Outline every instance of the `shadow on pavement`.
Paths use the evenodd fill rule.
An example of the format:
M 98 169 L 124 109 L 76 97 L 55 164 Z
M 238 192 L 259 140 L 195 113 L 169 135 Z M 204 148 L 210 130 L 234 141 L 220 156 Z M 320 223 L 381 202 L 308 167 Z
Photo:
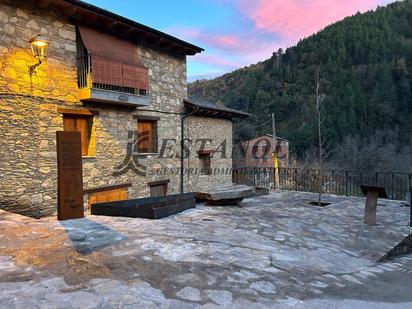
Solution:
M 87 255 L 105 247 L 110 246 L 122 241 L 127 238 L 119 233 L 110 229 L 106 226 L 90 220 L 86 218 L 69 220 L 59 222 L 64 228 L 68 236 L 77 252 L 83 255 Z

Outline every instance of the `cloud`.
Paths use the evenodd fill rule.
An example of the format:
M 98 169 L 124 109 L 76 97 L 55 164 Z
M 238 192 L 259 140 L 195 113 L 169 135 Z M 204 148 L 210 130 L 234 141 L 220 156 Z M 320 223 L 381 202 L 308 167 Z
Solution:
M 223 74 L 220 70 L 219 72 L 211 72 L 199 74 L 190 75 L 188 78 L 188 82 L 193 82 L 199 80 L 209 79 L 213 79 L 214 78 L 222 75 Z
M 241 0 L 239 6 L 240 10 L 247 14 L 254 23 L 256 30 L 271 33 L 275 33 L 279 35 L 283 38 L 290 41 L 296 41 L 300 38 L 306 37 L 343 18 L 354 14 L 359 11 L 362 12 L 372 9 L 382 2 L 378 0 L 280 0 L 257 0 L 254 5 L 250 5 L 251 1 Z
M 280 47 L 279 43 L 273 36 L 269 38 L 263 38 L 255 33 L 254 31 L 246 30 L 235 33 L 220 33 L 193 28 L 174 27 L 168 29 L 169 32 L 190 41 L 193 41 L 206 48 L 206 52 L 196 56 L 196 61 L 210 64 L 221 65 L 233 69 L 239 67 L 270 57 L 274 50 Z
M 237 67 L 238 63 L 237 62 L 218 53 L 203 53 L 198 55 L 197 55 L 193 61 L 198 62 L 202 64 L 207 64 L 209 65 L 227 69 L 231 69 Z
M 239 20 L 226 20 L 212 29 L 188 27 L 172 27 L 166 31 L 206 48 L 205 52 L 192 58 L 190 62 L 203 69 L 196 73 L 195 78 L 216 76 L 218 72 L 225 73 L 269 58 L 277 48 L 285 48 L 297 43 L 300 39 L 313 34 L 329 25 L 355 13 L 375 9 L 377 5 L 381 5 L 393 2 L 393 0 L 254 0 L 211 0 L 224 5 L 230 5 L 235 12 L 234 16 Z M 222 26 L 226 24 L 231 27 Z
M 241 44 L 242 39 L 239 34 L 219 33 L 214 33 L 210 30 L 202 30 L 198 28 L 176 27 L 172 27 L 168 29 L 167 28 L 167 32 L 172 33 L 177 36 L 184 38 L 191 41 L 195 41 L 202 45 L 206 45 L 213 48 L 227 50 L 233 49 L 234 50 L 238 48 Z
M 218 48 L 227 49 L 235 49 L 242 45 L 242 40 L 240 37 L 233 34 L 223 34 L 221 35 L 207 35 L 203 38 L 206 43 Z

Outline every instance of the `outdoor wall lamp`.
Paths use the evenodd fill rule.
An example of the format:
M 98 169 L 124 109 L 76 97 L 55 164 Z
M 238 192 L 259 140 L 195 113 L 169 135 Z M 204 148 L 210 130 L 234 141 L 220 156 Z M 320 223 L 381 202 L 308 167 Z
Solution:
M 47 51 L 49 43 L 45 38 L 39 35 L 35 36 L 37 37 L 32 38 L 29 42 L 31 44 L 31 48 L 33 56 L 38 59 L 38 63 L 37 63 L 33 65 L 29 66 L 29 72 L 31 78 L 35 72 L 36 73 L 37 68 L 41 65 L 43 60 L 45 59 L 47 55 Z

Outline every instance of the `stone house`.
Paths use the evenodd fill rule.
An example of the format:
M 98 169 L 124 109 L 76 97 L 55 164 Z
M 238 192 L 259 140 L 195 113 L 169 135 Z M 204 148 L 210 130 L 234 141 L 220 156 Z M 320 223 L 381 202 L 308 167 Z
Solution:
M 76 131 L 81 133 L 84 194 L 85 203 L 177 193 L 181 191 L 195 191 L 201 188 L 218 186 L 231 182 L 231 173 L 212 173 L 217 168 L 229 170 L 232 166 L 231 154 L 232 144 L 232 118 L 247 117 L 245 113 L 204 102 L 195 102 L 187 99 L 186 57 L 202 52 L 201 48 L 151 28 L 78 0 L 2 0 L 0 4 L 0 132 L 0 208 L 33 217 L 53 215 L 56 211 L 57 191 L 56 131 Z M 36 59 L 29 42 L 38 35 L 37 40 L 48 40 L 47 57 Z M 184 136 L 184 180 L 180 182 L 181 153 L 179 143 Z

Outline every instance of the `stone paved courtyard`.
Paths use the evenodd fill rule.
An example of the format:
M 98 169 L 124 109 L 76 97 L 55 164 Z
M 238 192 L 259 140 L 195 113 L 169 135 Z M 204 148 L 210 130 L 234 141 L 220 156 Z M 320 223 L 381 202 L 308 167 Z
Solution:
M 217 307 L 234 308 L 366 308 L 412 308 L 412 256 L 401 257 L 386 263 L 375 262 L 411 232 L 408 227 L 409 209 L 400 202 L 381 200 L 378 207 L 378 226 L 370 227 L 363 224 L 364 199 L 329 196 L 325 199 L 334 203 L 324 208 L 307 205 L 316 196 L 308 193 L 280 192 L 266 196 L 244 200 L 240 207 L 206 207 L 202 205 L 178 215 L 156 221 L 141 219 L 88 216 L 84 219 L 59 222 L 52 218 L 36 220 L 0 211 L 0 308 L 213 308 Z

